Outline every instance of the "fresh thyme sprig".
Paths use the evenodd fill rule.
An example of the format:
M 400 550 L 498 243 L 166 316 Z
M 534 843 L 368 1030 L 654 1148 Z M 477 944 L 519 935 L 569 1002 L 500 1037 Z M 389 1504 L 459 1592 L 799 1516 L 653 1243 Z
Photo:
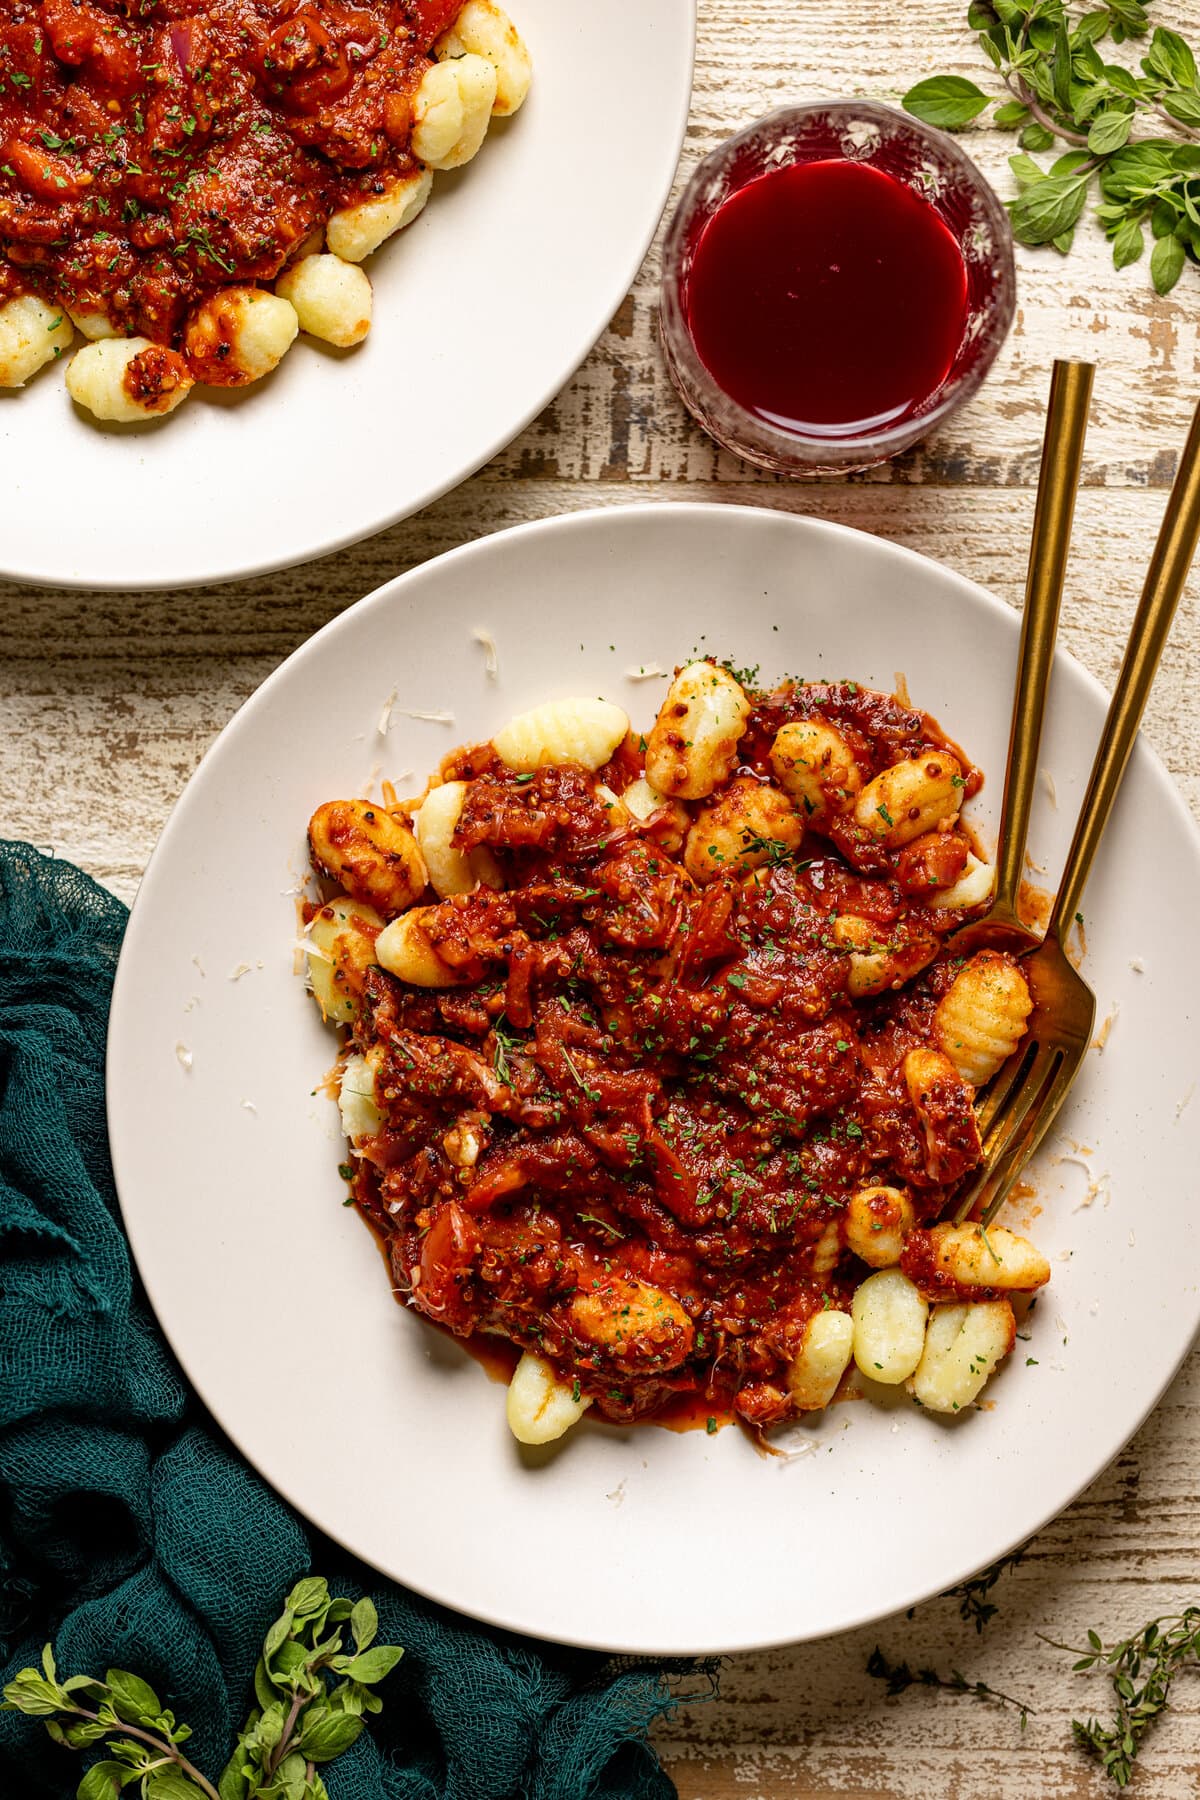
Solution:
M 331 1762 L 354 1743 L 364 1728 L 364 1714 L 381 1711 L 382 1703 L 372 1690 L 404 1654 L 399 1647 L 374 1645 L 379 1625 L 373 1603 L 331 1597 L 325 1579 L 307 1576 L 288 1593 L 283 1613 L 267 1634 L 253 1680 L 257 1702 L 215 1787 L 179 1748 L 191 1735 L 145 1681 L 126 1671 L 109 1668 L 103 1681 L 81 1674 L 59 1681 L 51 1645 L 44 1648 L 41 1668 L 24 1668 L 3 1688 L 3 1708 L 43 1718 L 52 1740 L 82 1750 L 104 1743 L 107 1754 L 88 1769 L 77 1787 L 77 1800 L 112 1800 L 135 1781 L 146 1800 L 329 1800 L 317 1766 Z M 343 1626 L 348 1625 L 353 1649 L 343 1653 Z
M 1107 1646 L 1094 1629 L 1087 1633 L 1087 1646 L 1071 1646 L 1046 1637 L 1043 1641 L 1078 1657 L 1073 1669 L 1083 1671 L 1099 1666 L 1108 1670 L 1117 1709 L 1110 1723 L 1071 1721 L 1076 1744 L 1099 1761 L 1119 1789 L 1128 1786 L 1145 1734 L 1166 1709 L 1173 1680 L 1180 1672 L 1200 1661 L 1200 1605 L 1192 1605 L 1180 1613 L 1155 1618 L 1128 1639 Z
M 992 1688 L 982 1680 L 970 1681 L 958 1670 L 952 1670 L 948 1677 L 931 1668 L 912 1669 L 906 1661 L 893 1665 L 877 1645 L 868 1659 L 867 1674 L 884 1681 L 889 1695 L 898 1695 L 913 1686 L 938 1688 L 957 1693 L 968 1694 L 979 1700 L 1013 1708 L 1019 1715 L 1020 1728 L 1024 1731 L 1029 1717 L 1036 1710 L 1027 1703 Z
M 941 1597 L 958 1599 L 960 1616 L 964 1623 L 974 1623 L 977 1633 L 982 1633 L 986 1625 L 999 1610 L 996 1603 L 986 1598 L 1003 1575 L 1022 1561 L 1028 1548 L 1027 1544 L 988 1567 L 972 1578 L 946 1591 Z
M 1019 191 L 1009 205 L 1014 236 L 1027 245 L 1052 244 L 1065 255 L 1095 182 L 1101 197 L 1093 212 L 1112 243 L 1114 263 L 1120 269 L 1140 259 L 1151 234 L 1150 275 L 1159 294 L 1171 290 L 1188 262 L 1200 262 L 1200 91 L 1195 54 L 1180 34 L 1157 26 L 1138 72 L 1102 57 L 1101 44 L 1143 38 L 1149 29 L 1148 0 L 1110 0 L 1089 9 L 1055 0 L 971 0 L 966 19 L 1005 87 L 1003 99 L 989 94 L 965 77 L 939 76 L 920 82 L 905 95 L 903 105 L 913 115 L 948 130 L 962 129 L 995 103 L 992 125 L 1019 134 L 1020 153 L 1009 158 Z M 1050 150 L 1057 140 L 1069 147 L 1047 170 L 1028 153 Z M 1151 117 L 1172 135 L 1135 136 L 1135 128 Z

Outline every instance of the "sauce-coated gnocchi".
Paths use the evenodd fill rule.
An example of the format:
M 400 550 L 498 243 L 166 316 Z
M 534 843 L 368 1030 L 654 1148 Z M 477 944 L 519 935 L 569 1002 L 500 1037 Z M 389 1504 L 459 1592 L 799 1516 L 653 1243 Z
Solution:
M 842 1390 L 880 1398 L 885 1387 L 943 1415 L 967 1411 L 1012 1345 L 1012 1295 L 1033 1293 L 1050 1278 L 1047 1258 L 1010 1229 L 939 1223 L 974 1181 L 982 1156 L 975 1092 L 1024 1031 L 1030 1000 L 1020 964 L 992 953 L 956 955 L 952 933 L 986 905 L 992 871 L 972 851 L 958 811 L 979 775 L 925 714 L 852 683 L 782 683 L 768 690 L 705 658 L 678 669 L 646 737 L 616 704 L 594 696 L 545 702 L 445 757 L 419 799 L 326 801 L 308 830 L 321 893 L 304 908 L 311 988 L 324 1017 L 347 1032 L 340 1098 L 354 1199 L 385 1240 L 398 1295 L 447 1330 L 506 1338 L 521 1355 L 508 1393 L 508 1424 L 523 1444 L 551 1443 L 584 1415 L 625 1424 L 682 1410 L 714 1430 L 731 1413 L 756 1431 L 830 1407 Z

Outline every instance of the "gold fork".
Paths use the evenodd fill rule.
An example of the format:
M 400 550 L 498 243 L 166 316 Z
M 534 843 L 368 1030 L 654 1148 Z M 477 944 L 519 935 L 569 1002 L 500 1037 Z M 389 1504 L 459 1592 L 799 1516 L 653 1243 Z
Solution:
M 1057 1116 L 1089 1046 L 1095 1015 L 1095 996 L 1068 959 L 1063 946 L 1078 918 L 1084 888 L 1135 742 L 1140 722 L 1200 535 L 1200 409 L 1198 405 L 1173 484 L 1101 736 L 1051 916 L 1042 943 L 1020 950 L 1034 1001 L 1026 1036 L 985 1092 L 978 1115 L 985 1156 L 981 1175 L 958 1204 L 954 1218 L 960 1223 L 978 1208 L 985 1229 Z M 950 941 L 975 949 L 967 929 Z

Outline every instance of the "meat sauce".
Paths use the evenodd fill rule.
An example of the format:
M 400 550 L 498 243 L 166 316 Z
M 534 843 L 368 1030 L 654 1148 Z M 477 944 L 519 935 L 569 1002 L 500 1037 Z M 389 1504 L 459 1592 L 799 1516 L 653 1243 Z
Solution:
M 0 300 L 32 292 L 77 314 L 102 313 L 122 333 L 177 346 L 189 307 L 224 285 L 272 280 L 337 208 L 374 196 L 412 169 L 410 99 L 429 63 L 428 48 L 455 18 L 462 0 L 142 0 L 7 0 L 0 21 Z
M 970 1090 L 960 1082 L 918 1120 L 900 1070 L 906 1051 L 928 1043 L 935 1005 L 961 965 L 942 952 L 904 989 L 856 1000 L 847 993 L 848 957 L 832 931 L 840 912 L 875 920 L 892 942 L 909 933 L 942 940 L 966 913 L 932 907 L 929 856 L 888 849 L 844 821 L 746 876 L 728 871 L 697 887 L 655 821 L 635 826 L 611 801 L 641 775 L 644 743 L 630 737 L 598 776 L 570 763 L 514 775 L 487 745 L 456 753 L 441 774 L 470 783 L 453 841 L 464 851 L 485 845 L 503 868 L 504 891 L 481 887 L 437 904 L 442 953 L 459 963 L 462 985 L 437 991 L 412 987 L 374 966 L 363 977 L 355 1048 L 376 1057 L 375 1092 L 385 1124 L 355 1164 L 353 1195 L 387 1247 L 394 1286 L 405 1302 L 467 1341 L 487 1333 L 543 1356 L 609 1420 L 737 1416 L 760 1428 L 790 1415 L 785 1373 L 814 1310 L 848 1304 L 867 1267 L 829 1240 L 851 1192 L 869 1182 L 906 1185 L 920 1222 L 935 1219 L 979 1159 Z M 927 715 L 851 683 L 792 685 L 757 696 L 740 748 L 741 775 L 766 780 L 773 737 L 789 721 L 815 716 L 837 724 L 871 774 L 905 758 L 950 748 L 961 762 L 968 796 L 981 779 Z M 966 840 L 957 826 L 945 833 L 935 885 L 950 885 L 964 866 Z

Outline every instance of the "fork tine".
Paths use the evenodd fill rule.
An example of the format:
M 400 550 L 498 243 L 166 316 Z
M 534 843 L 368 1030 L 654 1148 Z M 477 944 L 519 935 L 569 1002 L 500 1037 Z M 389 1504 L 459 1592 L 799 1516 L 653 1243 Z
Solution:
M 991 1190 L 981 1218 L 984 1226 L 991 1222 L 1002 1203 L 1045 1137 L 1067 1097 L 1082 1058 L 1084 1046 L 1080 1045 L 1064 1052 L 1051 1084 L 1019 1140 L 1006 1150 L 1003 1169 L 998 1164 L 987 1184 Z
M 1020 1081 L 1024 1079 L 1037 1046 L 1031 1039 L 1026 1039 L 1001 1067 L 988 1085 L 976 1109 L 981 1139 L 986 1137 L 995 1119 Z
M 1051 1065 L 1056 1053 L 1056 1045 L 1034 1042 L 1029 1047 L 1033 1054 L 1027 1065 L 1023 1064 L 1019 1080 L 1010 1085 L 1003 1108 L 997 1109 L 986 1135 L 982 1134 L 985 1165 L 992 1165 L 1008 1141 L 1018 1132 L 1052 1071 Z
M 1058 1065 L 1048 1059 L 1043 1064 L 1037 1080 L 1028 1082 L 1023 1092 L 1024 1101 L 1016 1127 L 1004 1132 L 992 1145 L 979 1178 L 959 1203 L 954 1215 L 955 1224 L 963 1224 L 982 1203 L 985 1217 L 991 1217 L 999 1204 L 997 1194 L 1007 1193 L 1025 1159 L 1021 1154 L 1026 1134 L 1020 1127 L 1027 1126 L 1031 1131 L 1038 1119 L 1037 1105 L 1043 1094 L 1049 1092 Z

